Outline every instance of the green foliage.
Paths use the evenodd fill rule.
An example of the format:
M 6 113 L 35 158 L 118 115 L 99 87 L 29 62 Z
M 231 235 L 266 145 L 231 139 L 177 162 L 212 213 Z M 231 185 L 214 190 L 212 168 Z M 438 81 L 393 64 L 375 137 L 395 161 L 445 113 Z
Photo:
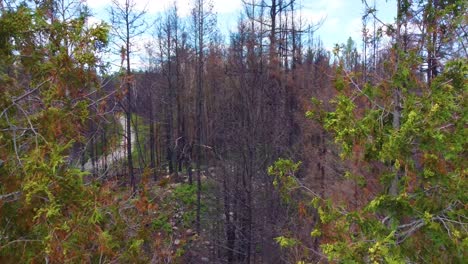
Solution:
M 281 195 L 282 199 L 286 202 L 290 202 L 291 198 L 290 193 L 293 189 L 298 187 L 296 179 L 294 176 L 301 164 L 301 162 L 295 163 L 293 161 L 286 159 L 278 159 L 273 165 L 268 168 L 268 174 L 274 177 L 273 182 L 273 186 L 278 189 Z
M 380 192 L 360 207 L 351 211 L 325 200 L 315 197 L 310 204 L 316 208 L 320 221 L 310 236 L 321 240 L 321 248 L 331 262 L 348 263 L 432 263 L 436 262 L 461 263 L 468 257 L 466 243 L 468 235 L 467 208 L 466 153 L 468 133 L 466 127 L 467 122 L 468 60 L 462 57 L 454 60 L 445 60 L 442 73 L 436 72 L 437 76 L 429 81 L 422 78 L 418 68 L 429 59 L 424 54 L 450 43 L 462 44 L 453 34 L 456 28 L 466 26 L 466 16 L 459 12 L 467 8 L 467 1 L 425 2 L 401 1 L 398 23 L 406 23 L 406 17 L 411 17 L 414 3 L 424 14 L 423 26 L 427 31 L 423 50 L 409 45 L 402 49 L 403 42 L 396 43 L 390 51 L 390 59 L 382 64 L 387 74 L 380 74 L 381 79 L 373 79 L 371 83 L 359 83 L 359 72 L 352 69 L 343 57 L 345 47 L 337 46 L 334 51 L 340 60 L 334 81 L 337 95 L 331 102 L 334 106 L 334 111 L 326 111 L 313 99 L 314 110 L 307 112 L 306 117 L 320 121 L 334 137 L 335 141 L 341 148 L 341 157 L 356 160 L 372 168 L 373 175 L 363 176 L 346 173 L 344 177 L 356 181 L 360 187 L 365 187 L 369 179 L 380 183 Z M 393 35 L 396 29 L 390 26 L 388 32 Z M 365 16 L 376 11 L 371 9 Z M 436 58 L 438 64 L 443 61 Z
M 80 256 L 88 256 L 99 252 L 90 252 L 89 248 L 96 248 L 96 242 L 89 238 L 94 236 L 103 218 L 96 197 L 96 190 L 92 184 L 85 185 L 83 179 L 85 174 L 69 166 L 69 155 L 73 146 L 82 140 L 82 132 L 89 115 L 89 101 L 81 96 L 84 88 L 89 89 L 96 88 L 98 84 L 96 73 L 92 70 L 99 60 L 98 53 L 107 44 L 108 26 L 99 25 L 88 28 L 85 22 L 86 14 L 71 15 L 64 20 L 58 19 L 50 19 L 51 13 L 47 4 L 40 5 L 11 3 L 2 9 L 0 19 L 0 143 L 1 148 L 0 159 L 6 161 L 0 170 L 0 263 L 18 262 L 25 263 L 42 262 L 46 259 L 54 263 L 67 263 Z M 70 5 L 65 12 L 76 13 L 71 9 L 79 7 Z M 9 198 L 4 200 L 4 195 Z
M 297 240 L 292 238 L 288 238 L 283 236 L 278 236 L 280 237 L 276 237 L 275 240 L 282 248 L 290 248 L 295 246 L 299 243 L 301 243 Z
M 359 187 L 365 187 L 367 183 L 365 177 L 361 175 L 356 175 L 348 171 L 346 171 L 344 177 L 347 179 L 352 180 L 357 183 Z
M 321 248 L 331 261 L 349 262 L 396 263 L 419 262 L 428 262 L 445 259 L 457 264 L 467 257 L 465 243 L 467 236 L 466 207 L 467 197 L 463 190 L 467 189 L 465 158 L 464 152 L 467 146 L 467 107 L 466 94 L 468 90 L 468 60 L 463 59 L 447 62 L 444 72 L 432 81 L 432 85 L 427 89 L 422 87 L 418 93 L 406 88 L 400 91 L 403 102 L 399 129 L 394 128 L 390 119 L 385 117 L 393 112 L 385 108 L 363 109 L 358 114 L 355 97 L 366 98 L 371 104 L 380 104 L 386 107 L 385 94 L 389 92 L 382 89 L 371 98 L 357 90 L 350 98 L 348 88 L 337 87 L 340 92 L 332 102 L 335 106 L 335 110 L 326 114 L 322 120 L 325 128 L 333 134 L 336 142 L 342 147 L 342 157 L 361 158 L 368 162 L 380 163 L 387 166 L 376 177 L 380 178 L 384 190 L 389 190 L 392 180 L 397 179 L 398 191 L 397 195 L 390 195 L 386 191 L 372 198 L 369 203 L 361 208 L 351 212 L 325 201 L 317 200 L 311 202 L 317 209 L 321 221 L 319 227 L 310 235 L 326 238 L 328 242 L 322 244 Z M 420 62 L 410 54 L 403 59 L 398 72 L 393 77 L 392 86 L 397 87 L 418 87 L 410 67 Z M 357 180 L 364 187 L 365 178 L 347 173 L 346 178 Z M 364 146 L 364 155 L 356 155 L 356 147 Z
M 173 191 L 173 196 L 174 200 L 182 202 L 183 204 L 187 206 L 191 206 L 196 204 L 196 187 L 195 185 L 185 184 L 181 184 L 176 187 Z
M 154 219 L 152 223 L 152 227 L 156 230 L 160 231 L 164 231 L 167 233 L 168 233 L 172 232 L 172 228 L 169 222 L 169 219 L 167 215 L 161 215 Z
M 321 236 L 322 233 L 321 232 L 319 229 L 314 229 L 310 234 L 311 237 L 317 237 Z
M 133 240 L 130 244 L 129 250 L 133 253 L 136 254 L 138 254 L 142 244 L 143 244 L 143 240 L 141 239 L 135 239 L 137 240 Z
M 171 199 L 172 203 L 175 201 L 177 202 L 175 208 L 182 213 L 182 218 L 184 227 L 190 227 L 195 220 L 196 215 L 195 213 L 195 209 L 197 202 L 196 198 L 197 190 L 196 185 L 185 184 L 181 184 L 174 188 L 173 193 L 170 199 Z M 206 210 L 206 205 L 202 204 L 201 206 L 201 210 L 204 211 Z M 207 188 L 203 185 L 202 190 Z

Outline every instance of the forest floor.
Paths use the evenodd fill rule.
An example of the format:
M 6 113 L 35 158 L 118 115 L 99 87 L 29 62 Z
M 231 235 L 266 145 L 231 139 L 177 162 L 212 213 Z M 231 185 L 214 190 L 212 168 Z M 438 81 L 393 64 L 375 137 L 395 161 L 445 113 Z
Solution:
M 196 184 L 190 185 L 187 181 L 187 175 L 180 173 L 179 177 L 173 177 L 174 175 L 159 174 L 157 180 L 153 179 L 152 173 L 143 173 L 138 184 L 138 195 L 132 196 L 127 186 L 128 182 L 119 178 L 110 178 L 102 182 L 100 193 L 106 197 L 109 207 L 105 209 L 105 214 L 109 221 L 107 225 L 113 225 L 113 230 L 122 230 L 121 234 L 114 234 L 115 238 L 128 245 L 138 244 L 140 249 L 136 252 L 122 252 L 121 255 L 130 254 L 147 263 L 211 263 L 214 248 L 211 244 L 205 229 L 207 224 L 203 222 L 200 236 L 195 231 L 196 209 L 197 204 L 196 199 L 197 188 Z M 207 204 L 212 198 L 206 196 L 213 191 L 209 179 L 203 174 L 202 216 L 207 214 Z
M 122 133 L 118 136 L 119 140 L 111 148 L 111 152 L 100 156 L 93 162 L 91 158 L 84 165 L 84 171 L 92 172 L 96 169 L 101 170 L 105 168 L 103 175 L 108 175 L 107 179 L 101 182 L 101 189 L 102 199 L 109 201 L 114 200 L 105 211 L 110 220 L 108 224 L 122 227 L 123 232 L 119 234 L 114 234 L 115 238 L 120 237 L 120 241 L 127 244 L 141 245 L 139 252 L 125 252 L 121 254 L 140 255 L 141 259 L 153 263 L 162 263 L 182 261 L 182 263 L 205 263 L 210 262 L 210 253 L 214 248 L 210 243 L 205 234 L 199 235 L 195 233 L 196 201 L 196 184 L 189 185 L 187 173 L 179 172 L 178 176 L 168 174 L 167 171 L 158 171 L 156 181 L 150 172 L 145 170 L 138 171 L 137 181 L 138 193 L 135 197 L 128 190 L 129 179 L 126 175 L 112 172 L 121 170 L 121 163 L 126 161 L 127 147 L 126 119 L 124 115 L 116 117 Z M 211 170 L 201 171 L 203 186 L 204 190 L 208 184 L 207 174 L 211 174 Z M 131 137 L 132 145 L 136 146 L 137 140 L 134 127 L 131 125 Z M 206 203 L 206 193 L 202 197 L 202 203 Z M 201 213 L 206 213 L 204 208 Z M 195 178 L 196 172 L 193 172 Z

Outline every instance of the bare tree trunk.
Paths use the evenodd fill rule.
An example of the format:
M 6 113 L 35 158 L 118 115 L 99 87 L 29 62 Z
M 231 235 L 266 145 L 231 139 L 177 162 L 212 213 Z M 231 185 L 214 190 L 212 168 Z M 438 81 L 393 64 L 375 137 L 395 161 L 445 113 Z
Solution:
M 155 128 L 154 124 L 153 115 L 151 112 L 150 124 L 149 129 L 150 149 L 150 167 L 152 170 L 153 178 L 156 182 L 157 178 L 156 168 L 155 153 L 155 137 L 154 133 Z
M 269 35 L 270 41 L 269 56 L 270 62 L 269 62 L 273 69 L 276 68 L 277 60 L 276 39 L 276 25 L 277 5 L 276 0 L 271 0 L 270 17 L 271 21 L 270 36 Z
M 127 77 L 126 81 L 127 85 L 127 96 L 126 127 L 127 153 L 128 170 L 133 196 L 136 192 L 136 182 L 133 169 L 132 144 L 131 131 L 131 126 L 132 104 L 132 97 L 131 84 L 129 79 L 131 75 L 130 60 L 130 38 L 128 33 L 127 36 L 126 47 Z M 129 31 L 129 25 L 127 22 L 127 34 Z
M 103 129 L 102 136 L 101 135 L 102 145 L 102 155 L 101 153 L 103 160 L 103 167 L 102 169 L 104 174 L 106 172 L 108 168 L 107 165 L 107 143 L 107 136 L 106 129 Z
M 150 107 L 149 111 L 149 115 L 150 123 L 149 128 L 150 158 L 150 167 L 152 171 L 154 181 L 158 180 L 157 179 L 156 167 L 155 146 L 155 130 L 154 119 L 153 98 L 151 89 L 150 87 L 149 94 L 149 107 Z
M 401 46 L 400 47 L 401 35 L 401 29 L 403 16 L 401 8 L 402 0 L 398 0 L 397 5 L 398 3 L 397 12 L 397 26 L 396 39 L 395 48 L 396 46 L 395 54 L 396 58 L 395 63 L 395 75 L 399 69 L 399 54 Z M 400 130 L 401 106 L 401 101 L 400 94 L 401 90 L 400 87 L 395 87 L 393 91 L 393 102 L 394 106 L 393 113 L 393 130 Z M 391 183 L 389 190 L 389 194 L 393 196 L 397 196 L 399 187 L 398 187 L 401 174 L 401 170 L 397 169 Z
M 226 236 L 226 241 L 227 259 L 228 263 L 233 263 L 234 261 L 234 250 L 236 238 L 236 228 L 234 224 L 233 225 L 233 220 L 231 214 L 231 203 L 229 191 L 228 186 L 226 182 L 227 180 L 225 176 L 223 178 L 223 184 L 224 204 L 224 208 Z M 224 175 L 228 175 L 225 169 L 224 171 Z
M 85 153 L 86 155 L 86 145 L 83 143 L 81 143 L 82 147 L 80 148 L 82 149 L 81 156 L 81 171 L 84 171 L 85 169 L 86 160 L 85 157 L 86 159 Z
M 139 135 L 138 120 L 139 117 L 137 115 L 133 123 L 135 138 L 135 142 L 138 153 L 138 162 L 139 168 L 143 168 L 146 167 L 146 162 L 145 157 L 143 154 L 142 146 Z
M 90 157 L 91 155 L 92 171 L 93 175 L 96 176 L 97 174 L 96 154 L 96 142 L 95 137 L 96 133 L 94 131 L 94 135 L 92 137 L 91 142 Z
M 438 64 L 437 60 L 438 54 L 437 50 L 438 28 L 436 13 L 439 7 L 439 0 L 429 0 L 428 2 L 429 10 L 433 10 L 433 14 L 426 15 L 431 19 L 427 22 L 427 27 L 428 27 L 427 31 L 429 40 L 427 46 L 428 60 L 427 79 L 428 87 L 431 87 L 432 79 L 438 75 Z
M 204 42 L 203 37 L 204 32 L 203 31 L 204 24 L 203 17 L 203 1 L 199 0 L 197 7 L 197 21 L 196 21 L 198 30 L 197 34 L 198 40 L 197 46 L 198 50 L 197 63 L 197 100 L 196 107 L 197 137 L 197 158 L 196 162 L 197 178 L 197 198 L 196 221 L 196 225 L 197 233 L 200 234 L 200 225 L 201 203 L 201 168 L 202 150 L 201 152 L 202 144 L 202 130 L 203 126 L 202 121 L 202 107 L 203 105 L 202 100 L 203 96 L 202 89 L 203 54 L 203 46 Z
M 146 11 L 145 10 L 136 12 L 135 9 L 136 4 L 134 0 L 125 0 L 124 4 L 116 0 L 112 0 L 113 8 L 110 9 L 111 16 L 111 20 L 114 25 L 113 29 L 116 35 L 124 44 L 121 51 L 121 66 L 123 69 L 124 61 L 126 61 L 126 75 L 124 80 L 127 92 L 126 95 L 127 109 L 125 109 L 126 119 L 126 143 L 128 171 L 132 188 L 132 195 L 135 195 L 136 191 L 136 181 L 133 169 L 132 146 L 131 124 L 132 110 L 132 82 L 130 56 L 131 41 L 135 37 L 143 33 L 144 32 L 137 29 L 145 24 L 141 21 Z

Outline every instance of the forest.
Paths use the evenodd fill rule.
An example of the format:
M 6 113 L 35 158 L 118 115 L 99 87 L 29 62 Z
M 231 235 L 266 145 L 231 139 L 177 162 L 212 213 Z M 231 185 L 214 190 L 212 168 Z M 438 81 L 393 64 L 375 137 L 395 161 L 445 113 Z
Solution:
M 182 16 L 176 4 L 153 16 L 135 0 L 113 0 L 106 10 L 108 19 L 96 20 L 97 14 L 82 0 L 0 0 L 0 263 L 392 263 L 465 263 L 468 258 L 468 140 L 468 2 L 464 0 L 394 0 L 395 17 L 390 23 L 379 17 L 379 1 L 361 0 L 362 20 L 361 36 L 326 48 L 317 32 L 322 23 L 310 23 L 302 14 L 304 0 L 243 0 L 235 30 L 228 33 L 218 27 L 219 17 L 211 0 L 187 0 L 191 14 Z

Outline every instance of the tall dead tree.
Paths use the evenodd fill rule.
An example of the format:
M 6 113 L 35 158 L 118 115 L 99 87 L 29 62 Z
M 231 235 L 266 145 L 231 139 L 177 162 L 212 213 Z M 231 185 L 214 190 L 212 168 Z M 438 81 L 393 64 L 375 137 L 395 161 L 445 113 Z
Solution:
M 196 131 L 196 159 L 197 181 L 197 201 L 196 224 L 197 233 L 200 233 L 201 186 L 201 164 L 203 159 L 202 152 L 202 148 L 204 145 L 203 132 L 204 126 L 202 109 L 204 109 L 203 90 L 204 60 L 204 51 L 206 47 L 206 38 L 213 32 L 216 21 L 216 15 L 212 12 L 213 4 L 208 0 L 195 0 L 194 7 L 192 11 L 193 24 L 192 25 L 194 36 L 194 45 L 196 53 Z
M 136 6 L 138 1 L 132 0 L 126 0 L 122 3 L 117 0 L 113 0 L 110 11 L 112 27 L 112 31 L 120 43 L 123 43 L 120 51 L 122 60 L 122 67 L 124 61 L 126 62 L 124 84 L 126 87 L 126 98 L 127 104 L 124 110 L 126 115 L 126 141 L 127 153 L 128 171 L 133 194 L 136 193 L 136 181 L 133 169 L 132 144 L 131 122 L 132 112 L 132 76 L 130 54 L 131 56 L 133 46 L 131 42 L 136 37 L 143 34 L 145 25 L 144 16 L 146 12 L 145 10 L 138 10 Z
M 175 73 L 174 69 L 178 65 L 174 65 L 174 61 L 176 50 L 176 29 L 178 17 L 175 8 L 171 8 L 166 14 L 159 25 L 158 30 L 158 39 L 160 54 L 161 70 L 165 78 L 166 83 L 165 96 L 163 103 L 165 111 L 166 158 L 170 175 L 175 172 L 177 177 L 176 161 L 175 138 L 175 128 L 177 124 L 174 125 L 175 118 L 174 117 L 174 109 L 177 102 L 176 99 L 176 88 L 177 83 L 174 83 L 174 77 Z

